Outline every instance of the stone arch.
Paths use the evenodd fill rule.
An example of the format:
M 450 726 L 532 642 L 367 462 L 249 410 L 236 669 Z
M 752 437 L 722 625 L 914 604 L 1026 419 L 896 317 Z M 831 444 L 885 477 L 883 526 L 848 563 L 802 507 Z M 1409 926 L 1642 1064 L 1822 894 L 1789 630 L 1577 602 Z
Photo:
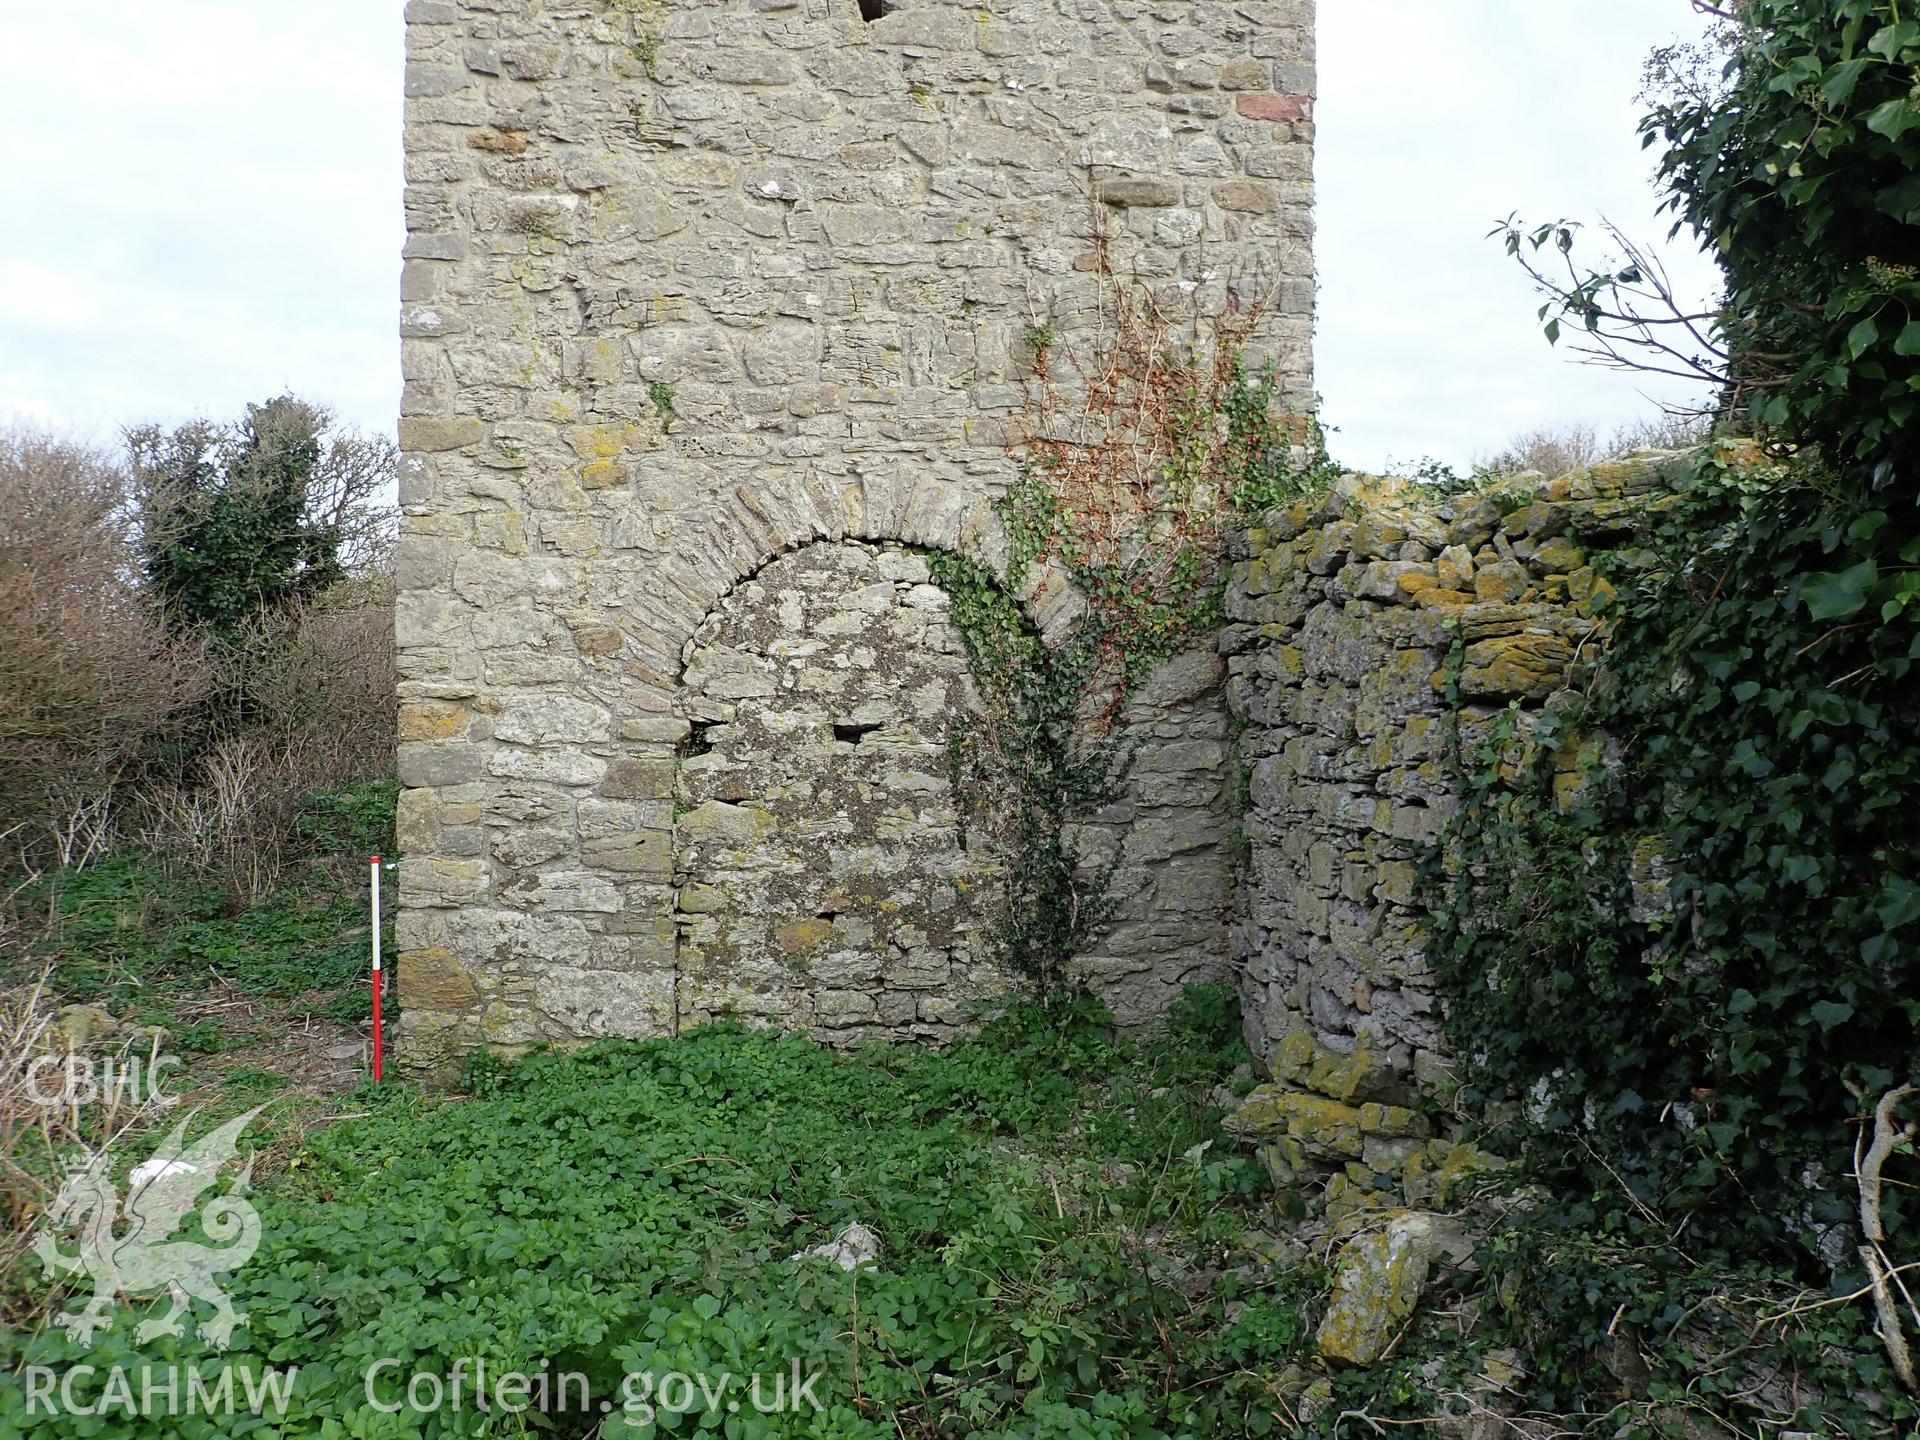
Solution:
M 951 484 L 889 476 L 867 477 L 837 486 L 812 477 L 783 491 L 742 486 L 724 494 L 659 567 L 641 600 L 627 605 L 620 621 L 627 672 L 637 686 L 634 702 L 649 710 L 671 709 L 684 646 L 701 623 L 734 588 L 780 556 L 815 542 L 849 539 L 903 544 L 953 552 L 978 563 L 1007 583 L 1013 547 L 989 499 L 961 494 Z M 1033 566 L 1010 590 L 1029 613 L 1046 644 L 1058 644 L 1084 608 L 1084 599 L 1058 565 Z

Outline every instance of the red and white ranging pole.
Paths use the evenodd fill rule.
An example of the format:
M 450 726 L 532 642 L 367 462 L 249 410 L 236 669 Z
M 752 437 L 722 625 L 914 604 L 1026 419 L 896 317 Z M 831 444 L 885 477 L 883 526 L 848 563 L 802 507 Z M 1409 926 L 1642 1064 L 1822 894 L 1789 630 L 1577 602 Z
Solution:
M 374 1083 L 381 1082 L 383 1066 L 382 993 L 382 863 L 380 855 L 372 855 L 370 859 L 370 879 L 372 924 L 371 955 L 372 1028 L 371 1074 Z

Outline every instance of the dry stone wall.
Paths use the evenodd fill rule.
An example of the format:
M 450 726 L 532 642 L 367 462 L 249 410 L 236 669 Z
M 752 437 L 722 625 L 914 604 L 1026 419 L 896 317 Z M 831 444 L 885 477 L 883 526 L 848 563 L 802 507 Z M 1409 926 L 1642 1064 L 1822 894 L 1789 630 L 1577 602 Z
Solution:
M 408 0 L 402 532 L 398 561 L 402 808 L 398 979 L 406 1061 L 421 1073 L 449 1073 L 466 1049 L 661 1031 L 724 1004 L 762 1004 L 764 1018 L 822 1028 L 822 1003 L 895 1030 L 946 1023 L 936 999 L 962 1000 L 972 980 L 920 988 L 853 979 L 776 991 L 742 927 L 725 940 L 683 904 L 689 882 L 751 868 L 693 840 L 687 689 L 700 687 L 696 633 L 777 558 L 850 540 L 957 550 L 1004 574 L 1006 547 L 989 502 L 1013 476 L 1030 337 L 1044 330 L 1064 352 L 1099 323 L 1103 252 L 1122 275 L 1176 288 L 1201 310 L 1260 302 L 1252 359 L 1275 359 L 1294 408 L 1310 400 L 1312 55 L 1311 0 L 1145 6 L 1130 0 L 902 1 L 869 23 L 854 0 Z M 1162 1004 L 1181 977 L 1221 973 L 1226 886 L 1219 797 L 1194 788 L 1224 774 L 1217 694 L 1197 670 L 1167 681 L 1167 706 L 1146 719 L 1161 767 L 1127 819 L 1132 908 L 1091 966 L 1130 1012 Z M 1075 600 L 1055 576 L 1022 587 L 1035 622 L 1057 635 Z M 887 936 L 972 976 L 978 946 L 958 923 L 950 947 Z M 762 856 L 768 875 L 785 873 L 796 853 L 783 838 Z M 772 815 L 787 801 L 770 793 L 720 802 Z M 800 892 L 774 926 L 822 919 Z
M 1632 543 L 1637 516 L 1663 493 L 1670 456 L 1648 453 L 1552 480 L 1522 478 L 1504 491 L 1448 497 L 1409 482 L 1348 477 L 1325 496 L 1273 512 L 1248 534 L 1232 572 L 1223 642 L 1244 787 L 1247 866 L 1233 929 L 1249 1043 L 1267 1077 L 1233 1123 L 1260 1143 L 1278 1182 L 1338 1214 L 1359 1205 L 1437 1205 L 1479 1158 L 1432 1129 L 1413 1101 L 1446 1090 L 1449 1071 L 1436 994 L 1423 960 L 1416 861 L 1453 811 L 1451 748 L 1457 735 L 1469 748 L 1510 705 L 1533 714 L 1579 678 L 1604 641 L 1603 603 L 1612 591 L 1590 562 L 1596 552 Z

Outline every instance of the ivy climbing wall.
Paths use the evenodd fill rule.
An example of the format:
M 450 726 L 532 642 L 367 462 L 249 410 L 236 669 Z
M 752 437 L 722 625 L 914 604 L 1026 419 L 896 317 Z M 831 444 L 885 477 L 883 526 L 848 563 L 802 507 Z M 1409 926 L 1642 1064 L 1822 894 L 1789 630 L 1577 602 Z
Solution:
M 1424 1126 L 1403 1110 L 1423 1088 L 1445 1085 L 1449 1069 L 1434 984 L 1422 959 L 1418 859 L 1454 811 L 1459 753 L 1476 754 L 1499 717 L 1515 711 L 1521 744 L 1531 717 L 1580 680 L 1602 644 L 1608 583 L 1592 562 L 1598 554 L 1631 543 L 1642 509 L 1666 489 L 1671 456 L 1650 452 L 1559 478 L 1453 497 L 1410 482 L 1347 477 L 1324 496 L 1274 511 L 1241 538 L 1243 553 L 1233 566 L 1223 642 L 1243 780 L 1246 865 L 1233 932 L 1250 1044 L 1272 1081 L 1262 1110 L 1298 1164 L 1330 1167 L 1356 1182 L 1432 1167 Z M 1579 784 L 1575 753 L 1561 783 Z
M 466 1050 L 666 1030 L 679 1022 L 682 945 L 704 945 L 680 904 L 686 865 L 707 862 L 684 830 L 689 640 L 735 587 L 787 552 L 845 538 L 953 550 L 1005 577 L 1009 550 L 991 503 L 1016 477 L 1032 351 L 1043 335 L 1066 354 L 1100 326 L 1101 259 L 1208 312 L 1259 306 L 1249 358 L 1275 361 L 1291 409 L 1310 401 L 1312 22 L 1311 0 L 1143 8 L 1121 0 L 901 1 L 870 22 L 851 0 L 409 0 L 399 601 L 401 848 L 398 978 L 404 1060 L 421 1074 L 451 1074 Z M 1224 971 L 1222 843 L 1183 819 L 1130 842 L 1130 907 L 1092 964 L 1112 978 L 1123 1011 L 1163 1005 L 1179 975 Z M 1180 682 L 1151 738 L 1164 752 L 1163 790 L 1223 773 L 1218 695 Z M 1074 600 L 1056 576 L 1006 576 L 1043 631 L 1069 622 Z M 1149 897 L 1177 906 L 1176 921 L 1148 921 Z M 1217 817 L 1220 795 L 1199 792 L 1192 806 Z

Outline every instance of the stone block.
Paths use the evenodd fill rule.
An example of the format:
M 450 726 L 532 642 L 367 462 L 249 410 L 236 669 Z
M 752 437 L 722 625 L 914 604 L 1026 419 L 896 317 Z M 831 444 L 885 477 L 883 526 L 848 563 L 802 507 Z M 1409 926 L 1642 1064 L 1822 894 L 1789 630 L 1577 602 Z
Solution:
M 667 758 L 632 758 L 611 761 L 600 787 L 602 796 L 619 799 L 667 799 L 672 795 L 675 770 L 674 762 Z
M 608 1036 L 646 1037 L 671 1033 L 675 1027 L 674 978 L 671 971 L 644 971 L 626 972 L 583 969 L 562 964 L 547 964 L 535 972 L 532 1005 L 560 1034 L 584 1039 Z
M 1320 1357 L 1336 1364 L 1364 1367 L 1379 1361 L 1413 1315 L 1437 1259 L 1463 1265 L 1472 1256 L 1472 1242 L 1456 1223 L 1435 1215 L 1404 1213 L 1390 1217 L 1383 1230 L 1353 1238 L 1342 1248 L 1335 1262 L 1334 1297 L 1315 1337 Z
M 408 1011 L 453 1012 L 466 1010 L 478 1001 L 479 993 L 471 971 L 451 950 L 443 947 L 401 952 L 396 958 L 396 986 L 400 1002 Z
M 1311 118 L 1312 97 L 1304 95 L 1244 92 L 1236 96 L 1235 109 L 1238 114 L 1253 120 L 1276 122 L 1291 122 Z
M 399 423 L 399 439 L 401 448 L 410 453 L 428 453 L 458 450 L 477 445 L 486 435 L 485 421 L 471 417 L 438 419 L 414 416 L 402 418 Z
M 1222 1124 L 1230 1133 L 1252 1140 L 1285 1134 L 1309 1156 L 1321 1158 L 1358 1158 L 1363 1150 L 1358 1110 L 1321 1096 L 1270 1084 L 1257 1087 Z
M 1165 207 L 1178 205 L 1182 197 L 1180 182 L 1154 179 L 1115 179 L 1098 182 L 1095 187 L 1096 196 L 1102 203 L 1121 208 L 1144 207 Z

